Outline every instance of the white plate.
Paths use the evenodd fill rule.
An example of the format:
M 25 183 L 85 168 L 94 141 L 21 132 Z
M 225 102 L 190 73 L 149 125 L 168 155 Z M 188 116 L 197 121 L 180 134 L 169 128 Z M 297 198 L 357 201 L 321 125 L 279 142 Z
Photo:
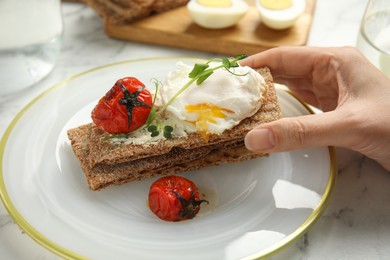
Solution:
M 89 191 L 77 160 L 74 155 L 65 134 L 66 128 L 90 121 L 89 114 L 92 106 L 113 84 L 119 77 L 134 76 L 149 86 L 152 78 L 163 80 L 168 71 L 172 69 L 178 60 L 184 60 L 188 63 L 193 63 L 194 59 L 163 58 L 121 62 L 90 70 L 64 81 L 53 87 L 35 99 L 20 112 L 8 128 L 0 144 L 0 194 L 5 206 L 18 225 L 37 242 L 60 256 L 70 258 L 115 259 L 234 259 L 244 257 L 252 258 L 271 255 L 281 250 L 303 235 L 320 216 L 328 204 L 336 175 L 334 149 L 327 147 L 273 154 L 267 157 L 220 167 L 214 167 L 184 174 L 188 178 L 194 181 L 207 196 L 211 203 L 202 209 L 197 217 L 188 221 L 172 223 L 161 221 L 151 213 L 147 206 L 147 193 L 152 180 L 130 183 L 96 192 Z M 297 116 L 311 113 L 309 109 L 285 90 L 277 90 L 284 116 Z

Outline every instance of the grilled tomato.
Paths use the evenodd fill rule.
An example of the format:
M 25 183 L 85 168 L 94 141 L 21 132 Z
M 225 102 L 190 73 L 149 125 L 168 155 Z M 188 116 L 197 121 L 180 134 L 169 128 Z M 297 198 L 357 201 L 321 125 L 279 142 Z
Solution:
M 146 89 L 144 84 L 134 77 L 124 77 L 126 78 L 119 79 L 111 89 L 101 98 L 96 106 L 93 110 L 91 116 L 93 121 L 98 127 L 111 134 L 129 133 L 135 130 L 141 126 L 146 122 L 152 107 L 153 98 L 150 92 Z
M 177 176 L 166 176 L 168 177 L 163 177 L 157 180 L 151 185 L 149 193 L 149 207 L 154 214 L 161 219 L 167 221 L 180 221 L 194 218 L 200 209 L 200 204 L 204 202 L 208 203 L 208 200 L 201 200 L 197 188 L 193 182 L 183 177 Z

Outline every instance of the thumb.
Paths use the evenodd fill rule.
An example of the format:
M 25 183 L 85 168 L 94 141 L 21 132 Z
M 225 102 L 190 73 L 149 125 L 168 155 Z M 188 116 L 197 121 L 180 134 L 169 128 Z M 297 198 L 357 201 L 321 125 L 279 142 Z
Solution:
M 257 152 L 279 152 L 318 146 L 326 146 L 330 145 L 341 146 L 345 146 L 349 141 L 348 139 L 353 138 L 351 134 L 346 135 L 343 131 L 343 129 L 349 129 L 348 124 L 343 115 L 335 111 L 325 113 L 309 115 L 297 117 L 285 118 L 262 125 L 255 128 L 248 132 L 245 138 L 245 144 L 248 149 Z

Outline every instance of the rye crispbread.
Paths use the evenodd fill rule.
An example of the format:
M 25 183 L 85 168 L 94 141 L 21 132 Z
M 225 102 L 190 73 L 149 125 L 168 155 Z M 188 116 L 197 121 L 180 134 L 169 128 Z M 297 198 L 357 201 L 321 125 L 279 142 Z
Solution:
M 173 148 L 170 152 L 157 156 L 153 156 L 132 161 L 113 165 L 108 165 L 102 164 L 92 167 L 88 164 L 89 149 L 88 140 L 84 138 L 87 136 L 91 129 L 90 125 L 84 125 L 77 128 L 71 129 L 68 133 L 69 137 L 72 141 L 72 147 L 81 164 L 82 169 L 86 177 L 89 186 L 91 190 L 99 190 L 106 187 L 120 184 L 132 181 L 147 179 L 158 176 L 170 175 L 199 169 L 208 166 L 212 166 L 254 158 L 262 155 L 249 152 L 245 147 L 243 141 L 233 142 L 228 142 L 220 144 L 201 147 L 194 149 Z
M 187 4 L 188 0 L 83 0 L 83 2 L 87 4 L 99 14 L 106 22 L 114 24 L 126 24 L 140 19 L 151 15 L 151 14 L 164 12 L 180 6 Z
M 254 154 L 246 149 L 243 140 L 248 131 L 260 124 L 276 120 L 282 117 L 271 74 L 268 68 L 262 68 L 257 71 L 265 78 L 268 89 L 263 98 L 263 104 L 257 113 L 251 117 L 244 120 L 237 126 L 218 135 L 211 135 L 208 144 L 196 133 L 180 138 L 166 139 L 146 145 L 122 144 L 108 142 L 101 139 L 108 135 L 91 123 L 67 131 L 73 149 L 80 162 L 89 185 L 92 190 L 98 190 L 110 186 L 132 181 L 150 178 L 155 176 L 175 174 L 198 169 L 209 166 L 241 161 L 261 156 L 263 154 Z

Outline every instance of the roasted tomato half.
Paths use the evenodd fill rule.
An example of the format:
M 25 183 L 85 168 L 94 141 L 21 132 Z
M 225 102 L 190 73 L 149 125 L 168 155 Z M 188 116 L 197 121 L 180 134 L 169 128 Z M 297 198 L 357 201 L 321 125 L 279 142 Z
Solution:
M 152 107 L 153 98 L 150 92 L 145 88 L 144 84 L 134 77 L 127 77 L 118 80 L 112 88 L 101 98 L 91 114 L 92 119 L 98 127 L 111 134 L 128 133 L 140 127 L 146 122 Z
M 194 218 L 200 209 L 200 204 L 204 202 L 209 203 L 205 200 L 201 200 L 197 188 L 193 182 L 183 177 L 177 176 L 167 176 L 159 179 L 151 185 L 149 193 L 149 206 L 152 212 L 161 219 L 167 221 L 180 221 Z

